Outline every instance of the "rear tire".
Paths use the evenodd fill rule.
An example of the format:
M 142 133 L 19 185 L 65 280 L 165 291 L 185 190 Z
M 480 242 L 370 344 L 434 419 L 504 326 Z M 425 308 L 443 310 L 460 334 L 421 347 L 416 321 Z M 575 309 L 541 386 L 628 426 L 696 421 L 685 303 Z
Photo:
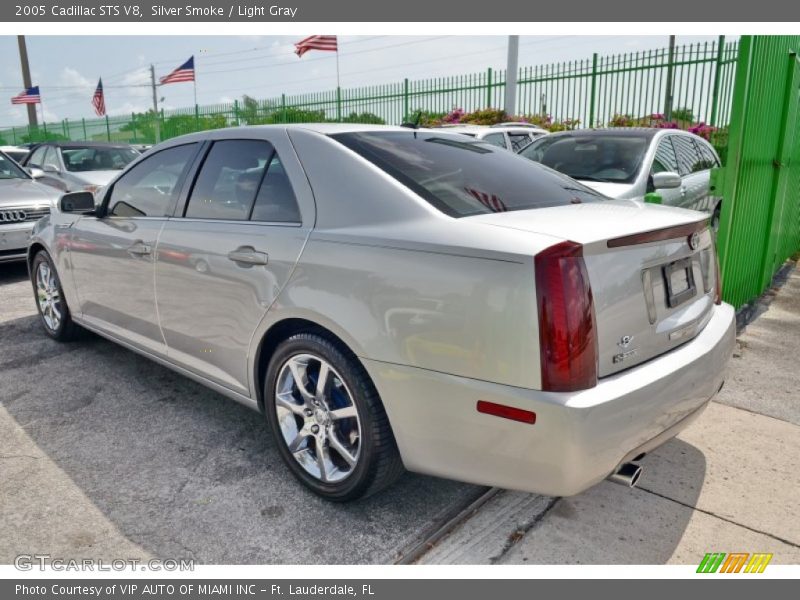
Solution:
M 278 345 L 271 359 L 264 382 L 265 413 L 282 458 L 295 476 L 309 489 L 328 500 L 343 502 L 373 495 L 391 485 L 404 471 L 398 449 L 380 398 L 365 369 L 349 351 L 323 336 L 311 333 L 298 333 Z
M 72 320 L 63 292 L 58 274 L 52 260 L 47 252 L 43 250 L 36 254 L 31 265 L 30 275 L 37 307 L 41 323 L 47 335 L 60 342 L 67 342 L 73 340 L 78 336 L 80 329 Z

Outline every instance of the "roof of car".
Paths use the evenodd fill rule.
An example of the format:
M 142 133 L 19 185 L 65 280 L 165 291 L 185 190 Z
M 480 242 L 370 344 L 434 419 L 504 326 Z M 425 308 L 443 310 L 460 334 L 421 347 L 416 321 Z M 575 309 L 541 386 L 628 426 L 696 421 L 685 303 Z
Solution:
M 618 137 L 632 136 L 635 137 L 646 137 L 651 138 L 663 131 L 679 132 L 682 130 L 661 129 L 657 128 L 639 127 L 619 127 L 617 128 L 598 128 L 573 130 L 557 132 L 550 134 L 552 136 L 569 136 L 592 137 L 600 137 L 611 134 Z
M 42 142 L 36 145 L 36 147 L 43 145 L 52 145 L 64 148 L 81 148 L 96 147 L 115 148 L 130 147 L 129 144 L 118 142 L 108 142 L 86 141 L 45 141 L 47 142 Z

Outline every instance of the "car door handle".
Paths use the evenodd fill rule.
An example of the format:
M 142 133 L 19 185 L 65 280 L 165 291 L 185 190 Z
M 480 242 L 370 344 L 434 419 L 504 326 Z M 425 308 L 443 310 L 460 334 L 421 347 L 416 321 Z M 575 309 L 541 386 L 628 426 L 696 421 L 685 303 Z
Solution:
M 151 246 L 141 241 L 138 241 L 133 244 L 127 248 L 127 252 L 132 255 L 143 256 L 149 255 L 153 252 Z
M 229 253 L 228 254 L 228 259 L 234 262 L 247 265 L 264 265 L 268 264 L 268 255 L 265 253 L 256 251 L 254 248 L 248 247 L 243 247 Z

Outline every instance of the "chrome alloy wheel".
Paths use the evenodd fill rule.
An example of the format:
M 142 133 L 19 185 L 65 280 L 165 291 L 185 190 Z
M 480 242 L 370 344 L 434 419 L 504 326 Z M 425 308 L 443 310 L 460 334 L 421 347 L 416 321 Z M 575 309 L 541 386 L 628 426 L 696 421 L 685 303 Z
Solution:
M 58 331 L 62 318 L 62 309 L 60 291 L 58 283 L 54 271 L 47 262 L 42 261 L 38 265 L 36 271 L 36 295 L 41 314 L 47 328 L 54 332 Z
M 332 483 L 344 480 L 353 472 L 359 460 L 361 441 L 361 425 L 353 398 L 341 377 L 326 360 L 311 354 L 298 354 L 289 358 L 282 366 L 278 375 L 274 399 L 279 426 L 289 452 L 308 474 L 322 482 Z

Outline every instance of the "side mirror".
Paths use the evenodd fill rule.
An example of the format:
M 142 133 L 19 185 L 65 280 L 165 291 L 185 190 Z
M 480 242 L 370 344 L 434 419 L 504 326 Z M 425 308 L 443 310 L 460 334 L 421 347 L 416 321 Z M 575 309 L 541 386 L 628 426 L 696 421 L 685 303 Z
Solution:
M 59 209 L 63 212 L 67 213 L 88 214 L 94 213 L 95 209 L 95 204 L 94 195 L 90 192 L 82 191 L 69 193 L 62 195 L 59 201 Z
M 41 170 L 45 173 L 50 173 L 57 174 L 60 172 L 58 168 L 52 165 L 43 165 Z
M 674 172 L 663 172 L 652 174 L 653 186 L 656 190 L 661 189 L 670 189 L 679 188 L 682 184 L 680 175 Z
M 29 167 L 27 170 L 30 175 L 33 179 L 37 179 L 41 178 L 45 176 L 45 174 L 43 170 L 37 167 Z

